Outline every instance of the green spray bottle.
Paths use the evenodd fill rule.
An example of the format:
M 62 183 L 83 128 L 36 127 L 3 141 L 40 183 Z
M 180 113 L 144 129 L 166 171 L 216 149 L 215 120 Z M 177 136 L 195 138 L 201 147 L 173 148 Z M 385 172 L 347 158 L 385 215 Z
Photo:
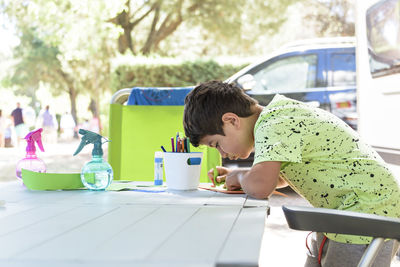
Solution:
M 92 153 L 92 160 L 86 163 L 83 167 L 81 173 L 81 179 L 86 188 L 93 190 L 105 190 L 111 183 L 113 179 L 113 172 L 112 168 L 108 162 L 103 159 L 102 141 L 103 137 L 106 141 L 104 142 L 110 142 L 102 136 L 96 133 L 83 129 L 79 129 L 79 134 L 82 134 L 81 142 L 77 150 L 73 155 L 77 155 L 83 148 L 86 144 L 93 144 L 94 146 Z

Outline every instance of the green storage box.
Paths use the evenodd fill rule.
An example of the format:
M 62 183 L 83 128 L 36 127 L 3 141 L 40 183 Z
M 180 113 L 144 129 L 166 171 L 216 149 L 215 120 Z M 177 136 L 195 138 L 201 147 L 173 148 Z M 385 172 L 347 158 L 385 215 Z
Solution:
M 161 144 L 167 151 L 171 151 L 171 143 L 170 138 L 175 136 L 178 131 L 183 133 L 183 126 L 182 122 L 184 106 L 129 105 L 122 105 L 129 95 L 130 89 L 123 89 L 114 94 L 112 102 L 110 106 L 110 118 L 109 123 L 110 133 L 109 137 L 111 141 L 108 145 L 108 161 L 113 168 L 114 174 L 114 179 L 119 180 L 146 181 L 154 181 L 154 151 L 161 151 Z M 221 158 L 219 153 L 216 149 L 203 146 L 197 148 L 191 147 L 191 151 L 199 151 L 203 152 L 203 160 L 202 164 L 200 182 L 209 182 L 207 175 L 207 171 L 217 165 L 221 165 Z

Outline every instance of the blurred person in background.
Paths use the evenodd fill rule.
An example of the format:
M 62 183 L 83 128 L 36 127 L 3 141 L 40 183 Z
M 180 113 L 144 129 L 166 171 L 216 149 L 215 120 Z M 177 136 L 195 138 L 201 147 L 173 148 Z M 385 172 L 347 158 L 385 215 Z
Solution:
M 100 121 L 97 117 L 93 116 L 91 120 L 88 123 L 88 130 L 99 134 L 101 129 L 100 122 Z
M 0 146 L 1 148 L 5 147 L 5 134 L 6 124 L 6 120 L 4 116 L 2 115 L 2 111 L 0 108 Z
M 22 113 L 25 126 L 26 126 L 29 131 L 34 130 L 36 121 L 36 113 L 35 111 L 32 107 L 28 106 L 27 106 L 22 109 Z
M 10 118 L 5 118 L 6 123 L 5 126 L 5 130 L 4 134 L 5 140 L 5 147 L 13 147 L 15 143 L 16 138 L 16 134 L 14 130 L 13 132 L 13 123 L 10 116 Z
M 77 124 L 74 131 L 75 132 L 73 137 L 78 136 L 79 139 L 79 133 L 78 135 L 79 129 L 90 130 L 89 127 L 89 120 L 85 118 L 83 122 Z
M 38 117 L 38 125 L 43 128 L 42 137 L 44 142 L 47 143 L 56 143 L 57 141 L 57 134 L 58 124 L 55 115 L 51 113 L 49 105 L 47 105 L 44 110 L 41 111 Z
M 74 135 L 74 130 L 76 125 L 74 120 L 72 116 L 69 112 L 64 112 L 66 113 L 62 115 L 60 119 L 60 127 L 61 133 L 60 137 L 65 140 L 72 139 Z
M 21 140 L 22 139 L 27 135 L 28 131 L 28 130 L 24 122 L 22 110 L 20 106 L 20 104 L 18 101 L 17 106 L 12 112 L 11 115 L 13 119 L 14 126 L 16 134 L 16 146 L 18 147 Z

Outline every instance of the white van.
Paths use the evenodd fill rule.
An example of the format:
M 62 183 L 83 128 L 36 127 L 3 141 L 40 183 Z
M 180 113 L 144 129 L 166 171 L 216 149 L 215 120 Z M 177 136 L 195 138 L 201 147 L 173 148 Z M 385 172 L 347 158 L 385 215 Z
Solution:
M 357 37 L 356 57 L 357 67 L 357 105 L 359 118 L 358 125 L 358 130 L 364 140 L 373 146 L 379 153 L 385 161 L 395 167 L 395 175 L 400 178 L 400 62 L 400 0 L 358 0 L 357 5 L 356 37 Z

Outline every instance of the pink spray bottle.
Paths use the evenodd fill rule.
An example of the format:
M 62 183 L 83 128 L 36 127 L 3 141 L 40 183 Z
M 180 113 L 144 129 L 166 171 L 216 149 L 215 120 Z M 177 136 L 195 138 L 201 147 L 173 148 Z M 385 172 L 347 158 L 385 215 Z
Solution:
M 44 129 L 40 128 L 37 130 L 33 131 L 29 133 L 25 136 L 26 142 L 27 140 L 26 154 L 25 158 L 24 158 L 17 163 L 16 170 L 16 176 L 21 179 L 21 168 L 37 172 L 46 172 L 46 167 L 43 161 L 37 157 L 35 151 L 36 153 L 35 141 L 42 152 L 44 152 L 44 150 L 41 138 L 41 133 Z

